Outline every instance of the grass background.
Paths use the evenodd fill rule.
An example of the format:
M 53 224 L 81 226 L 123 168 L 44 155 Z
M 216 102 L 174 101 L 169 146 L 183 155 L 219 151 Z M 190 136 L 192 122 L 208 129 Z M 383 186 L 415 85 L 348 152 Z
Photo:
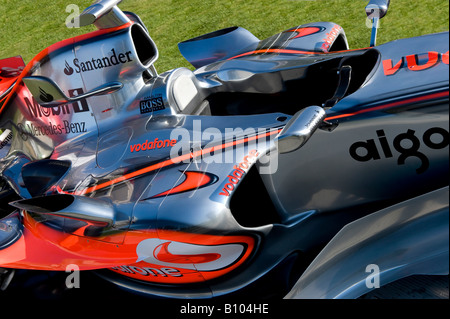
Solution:
M 121 9 L 137 13 L 144 21 L 161 54 L 155 66 L 159 72 L 182 66 L 193 68 L 183 59 L 177 48 L 177 43 L 199 35 L 230 26 L 242 26 L 261 39 L 301 24 L 319 21 L 330 21 L 340 24 L 346 32 L 351 48 L 367 47 L 370 39 L 370 29 L 366 27 L 366 16 L 364 10 L 367 0 L 124 0 L 120 5 Z M 66 12 L 66 6 L 73 3 L 79 6 L 81 10 L 90 5 L 94 0 L 0 0 L 0 58 L 21 55 L 27 63 L 35 55 L 48 46 L 61 40 L 94 30 L 93 26 L 76 29 L 70 29 L 65 26 L 65 22 L 70 13 Z M 381 22 L 378 41 L 379 44 L 400 38 L 410 37 L 449 30 L 449 0 L 393 0 L 388 14 Z

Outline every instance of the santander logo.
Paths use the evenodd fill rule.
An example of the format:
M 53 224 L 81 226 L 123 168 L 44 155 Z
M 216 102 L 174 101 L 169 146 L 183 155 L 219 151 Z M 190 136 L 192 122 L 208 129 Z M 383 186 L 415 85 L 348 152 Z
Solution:
M 176 268 L 200 271 L 216 271 L 230 266 L 239 260 L 243 254 L 245 249 L 244 245 L 239 243 L 216 245 L 198 245 L 173 241 L 165 241 L 155 238 L 144 240 L 138 244 L 136 251 L 138 256 L 137 262 L 144 261 L 150 264 Z
M 64 73 L 69 76 L 73 74 L 74 73 L 74 69 L 71 67 L 67 61 L 65 61 L 65 64 Z

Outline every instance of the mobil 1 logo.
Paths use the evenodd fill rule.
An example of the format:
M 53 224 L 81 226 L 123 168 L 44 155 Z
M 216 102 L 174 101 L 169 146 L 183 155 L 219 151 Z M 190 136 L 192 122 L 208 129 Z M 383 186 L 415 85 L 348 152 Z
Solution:
M 83 99 L 79 101 L 53 107 L 43 107 L 38 103 L 34 97 L 24 97 L 24 103 L 28 112 L 25 112 L 28 120 L 23 123 L 18 123 L 17 125 L 20 135 L 25 142 L 29 136 L 39 137 L 40 136 L 52 136 L 72 134 L 85 133 L 87 132 L 89 123 L 85 121 L 80 121 L 87 118 L 81 114 L 90 112 L 90 111 L 87 101 Z M 70 98 L 84 93 L 82 88 L 68 90 Z
M 156 111 L 163 110 L 166 108 L 165 107 L 162 95 L 158 94 L 144 99 L 140 101 L 140 113 L 143 114 L 150 113 Z

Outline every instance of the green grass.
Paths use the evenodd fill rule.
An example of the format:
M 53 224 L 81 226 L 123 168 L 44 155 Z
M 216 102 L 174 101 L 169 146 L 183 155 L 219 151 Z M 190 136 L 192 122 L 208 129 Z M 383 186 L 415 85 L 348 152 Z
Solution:
M 147 26 L 160 51 L 160 57 L 156 65 L 159 72 L 181 66 L 190 67 L 178 51 L 177 43 L 199 35 L 230 26 L 240 26 L 246 28 L 261 39 L 265 38 L 299 24 L 318 21 L 330 21 L 340 24 L 346 32 L 351 48 L 368 47 L 370 36 L 370 29 L 366 27 L 366 16 L 364 10 L 367 0 L 319 0 L 313 1 L 291 0 L 125 0 L 120 5 L 121 9 L 136 12 Z M 92 3 L 92 0 L 0 0 L 0 58 L 19 55 L 27 62 L 35 55 L 48 46 L 63 39 L 94 30 L 93 27 L 70 29 L 65 27 L 65 20 L 69 14 L 65 10 L 68 4 L 75 3 L 83 9 Z M 383 43 L 400 38 L 417 36 L 429 33 L 445 31 L 449 30 L 449 0 L 424 0 L 420 1 L 402 0 L 393 0 L 387 17 L 382 20 L 378 43 Z

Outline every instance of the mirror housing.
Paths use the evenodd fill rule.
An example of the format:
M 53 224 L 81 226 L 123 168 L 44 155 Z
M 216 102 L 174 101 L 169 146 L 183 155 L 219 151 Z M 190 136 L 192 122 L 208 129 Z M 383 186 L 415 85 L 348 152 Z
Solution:
M 390 0 L 370 0 L 368 5 L 365 8 L 367 16 L 370 18 L 376 18 L 380 19 L 384 17 L 387 13 L 390 4 Z
M 292 152 L 302 147 L 309 139 L 312 135 L 323 122 L 326 116 L 326 112 L 322 107 L 316 106 L 311 106 L 297 112 L 289 121 L 284 128 L 276 138 L 275 142 L 279 153 L 283 154 Z
M 88 7 L 77 17 L 80 27 L 87 26 L 93 24 L 99 29 L 103 29 L 121 26 L 126 23 L 130 22 L 130 20 L 125 13 L 120 10 L 117 6 L 123 0 L 96 0 L 92 5 Z
M 119 82 L 111 82 L 100 86 L 86 93 L 72 97 L 67 97 L 56 83 L 47 77 L 39 76 L 29 76 L 23 78 L 23 81 L 38 103 L 44 107 L 54 107 L 60 105 L 76 102 L 89 97 L 100 95 L 104 95 L 112 93 L 122 88 L 123 84 Z

